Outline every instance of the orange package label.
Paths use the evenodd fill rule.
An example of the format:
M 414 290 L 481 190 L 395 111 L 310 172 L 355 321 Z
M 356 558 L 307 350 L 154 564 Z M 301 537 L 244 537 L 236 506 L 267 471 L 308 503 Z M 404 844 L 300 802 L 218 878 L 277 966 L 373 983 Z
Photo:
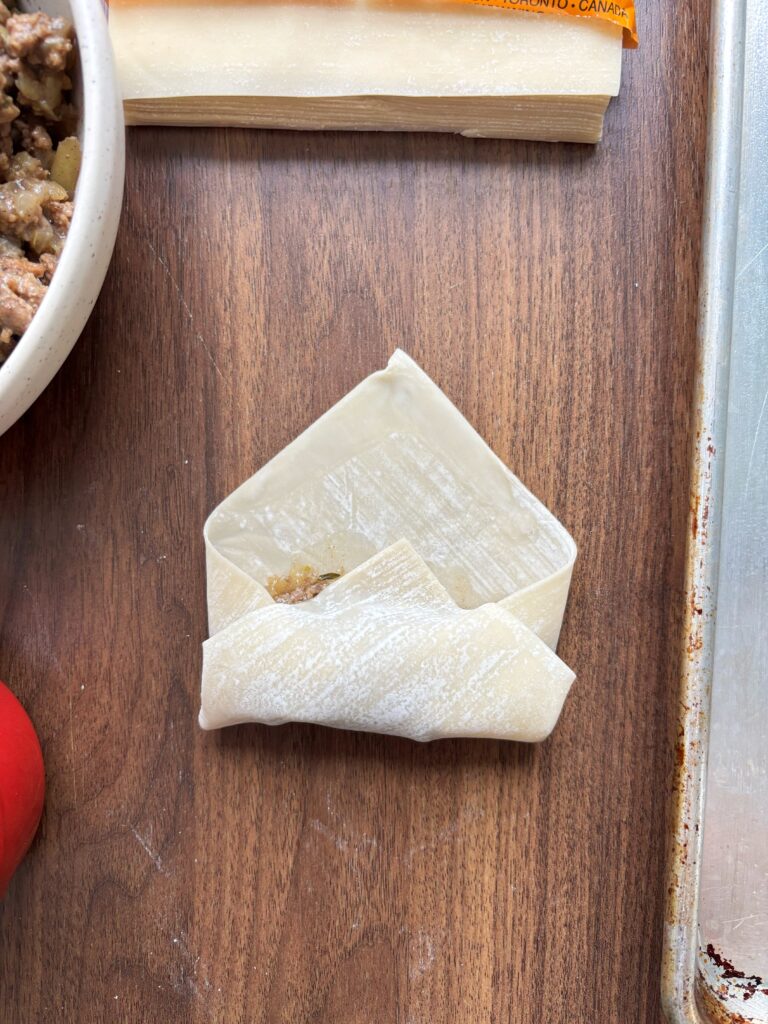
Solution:
M 458 0 L 460 2 L 539 13 L 554 13 L 570 16 L 592 18 L 607 21 L 620 26 L 624 31 L 624 46 L 634 49 L 638 44 L 635 4 L 632 0 Z

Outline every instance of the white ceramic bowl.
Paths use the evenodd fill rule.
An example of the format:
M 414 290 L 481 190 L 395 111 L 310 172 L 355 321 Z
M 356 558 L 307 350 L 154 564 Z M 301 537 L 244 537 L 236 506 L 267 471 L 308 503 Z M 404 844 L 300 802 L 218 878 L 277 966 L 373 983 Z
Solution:
M 7 360 L 0 367 L 0 434 L 7 430 L 30 406 L 58 371 L 79 336 L 97 299 L 113 250 L 122 202 L 125 136 L 121 98 L 116 79 L 105 13 L 101 0 L 51 0 L 47 2 L 20 4 L 25 9 L 40 9 L 72 18 L 78 42 L 79 70 L 75 96 L 81 115 L 79 134 L 82 148 L 82 164 L 75 197 L 74 215 L 52 283 L 30 325 Z

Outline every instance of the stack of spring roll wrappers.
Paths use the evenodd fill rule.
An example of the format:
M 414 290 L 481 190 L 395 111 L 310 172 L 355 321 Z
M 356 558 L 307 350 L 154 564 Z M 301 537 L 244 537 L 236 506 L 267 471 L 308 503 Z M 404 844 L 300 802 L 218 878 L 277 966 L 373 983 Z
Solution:
M 620 91 L 622 28 L 606 20 L 504 9 L 454 0 L 214 0 L 204 3 L 185 0 L 110 0 L 110 24 L 129 124 L 231 125 L 310 129 L 447 131 L 466 135 L 596 143 L 600 139 L 608 101 Z

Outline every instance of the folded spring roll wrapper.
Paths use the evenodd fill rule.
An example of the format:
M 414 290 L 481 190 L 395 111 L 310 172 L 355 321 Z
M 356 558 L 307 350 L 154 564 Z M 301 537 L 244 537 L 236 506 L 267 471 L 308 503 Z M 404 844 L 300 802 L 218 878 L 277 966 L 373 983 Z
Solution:
M 214 510 L 205 527 L 210 638 L 204 646 L 201 727 L 213 728 L 245 721 L 266 722 L 309 721 L 337 727 L 399 734 L 420 740 L 452 736 L 482 736 L 534 741 L 545 738 L 554 726 L 574 675 L 553 653 L 561 626 L 576 550 L 571 536 L 496 456 L 427 375 L 400 350 L 384 370 L 370 376 Z M 317 597 L 301 605 L 276 605 L 264 585 L 270 576 L 285 576 L 296 563 L 346 574 Z

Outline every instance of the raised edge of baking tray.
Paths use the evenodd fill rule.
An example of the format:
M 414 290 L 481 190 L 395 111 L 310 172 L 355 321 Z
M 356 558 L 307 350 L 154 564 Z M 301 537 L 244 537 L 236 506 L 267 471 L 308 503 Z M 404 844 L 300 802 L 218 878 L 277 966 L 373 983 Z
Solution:
M 768 708 L 768 359 L 768 57 L 768 14 L 760 0 L 713 0 L 708 151 L 692 461 L 691 497 L 687 559 L 685 626 L 662 983 L 663 1008 L 671 1024 L 706 1024 L 714 1021 L 762 1024 L 768 1020 L 768 830 L 768 740 L 762 740 Z

